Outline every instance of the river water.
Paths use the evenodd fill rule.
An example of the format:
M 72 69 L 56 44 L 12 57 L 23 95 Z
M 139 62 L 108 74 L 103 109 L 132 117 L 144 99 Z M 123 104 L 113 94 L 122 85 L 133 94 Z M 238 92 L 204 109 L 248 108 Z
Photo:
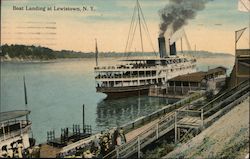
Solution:
M 110 127 L 124 124 L 130 121 L 150 113 L 164 106 L 169 103 L 173 103 L 174 100 L 146 96 L 134 97 L 112 100 L 104 100 L 106 95 L 101 93 L 96 93 L 95 88 L 94 73 L 93 69 L 95 63 L 94 59 L 74 59 L 70 60 L 63 60 L 52 62 L 24 63 L 4 62 L 1 63 L 1 90 L 0 111 L 8 111 L 12 110 L 25 109 L 23 80 L 23 76 L 25 76 L 28 96 L 28 109 L 31 110 L 30 119 L 32 122 L 32 126 L 33 134 L 39 144 L 46 141 L 46 133 L 50 130 L 55 130 L 57 137 L 60 133 L 60 128 L 70 127 L 74 124 L 82 124 L 82 105 L 85 104 L 85 123 L 91 125 L 94 132 L 100 131 Z M 214 58 L 198 59 L 198 70 L 206 71 L 208 67 L 212 68 L 218 66 L 224 66 L 229 68 L 228 73 L 231 71 L 234 61 L 234 57 L 229 57 L 225 58 Z M 100 64 L 113 64 L 117 59 L 111 58 L 106 59 L 100 59 Z

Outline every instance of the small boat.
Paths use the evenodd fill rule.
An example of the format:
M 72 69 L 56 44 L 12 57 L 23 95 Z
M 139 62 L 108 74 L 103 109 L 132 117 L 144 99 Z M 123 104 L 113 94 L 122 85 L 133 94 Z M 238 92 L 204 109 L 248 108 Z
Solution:
M 16 110 L 10 111 L 0 112 L 0 158 L 21 158 L 32 157 L 29 155 L 33 154 L 28 150 L 34 151 L 30 149 L 28 149 L 34 146 L 35 146 L 35 139 L 33 138 L 33 134 L 31 128 L 32 123 L 29 119 L 29 115 L 31 111 L 30 112 L 27 108 L 28 101 L 27 103 L 27 94 L 25 81 L 25 77 L 23 77 L 24 87 L 25 102 L 26 108 L 25 110 Z M 29 136 L 32 135 L 32 137 Z
M 18 155 L 18 157 L 23 157 L 22 153 L 29 148 L 35 145 L 35 140 L 32 138 L 30 138 L 31 130 L 31 121 L 28 120 L 28 116 L 31 112 L 27 110 L 14 110 L 16 111 L 12 111 L 2 112 L 0 114 L 0 158 L 3 157 L 5 158 L 10 157 L 14 157 L 15 151 Z

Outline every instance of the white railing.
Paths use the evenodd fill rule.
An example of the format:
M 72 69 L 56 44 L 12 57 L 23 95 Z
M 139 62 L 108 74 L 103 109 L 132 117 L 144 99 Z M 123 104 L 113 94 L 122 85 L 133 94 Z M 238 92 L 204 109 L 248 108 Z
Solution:
M 128 70 L 132 71 L 133 70 L 137 71 L 140 70 L 154 70 L 158 67 L 154 66 L 143 66 L 145 67 L 141 66 L 140 67 L 138 66 L 139 67 L 128 66 L 124 67 L 110 66 L 104 66 L 102 67 L 97 67 L 96 66 L 95 71 L 101 71 L 99 72 L 104 71 L 102 72 L 109 71 L 120 71 L 124 70 L 124 71 Z
M 143 79 L 141 80 L 156 79 L 158 77 L 160 77 L 155 74 L 151 75 L 143 75 L 137 76 L 139 75 L 134 75 L 128 76 L 130 75 L 124 76 L 110 76 L 112 77 L 102 76 L 98 77 L 98 76 L 95 78 L 97 82 L 98 81 L 121 81 L 119 82 L 123 81 L 138 80 Z
M 31 122 L 28 121 L 28 124 L 26 120 L 20 121 L 21 123 L 20 122 L 20 127 L 19 129 L 7 132 L 3 132 L 5 133 L 1 134 L 0 138 L 0 142 L 1 141 L 7 140 L 14 137 L 19 136 L 24 133 L 26 133 L 31 130 Z M 13 123 L 14 125 L 14 122 L 10 122 Z M 18 124 L 18 122 L 15 123 Z M 3 131 L 3 126 L 2 129 Z M 6 126 L 5 127 L 6 129 Z

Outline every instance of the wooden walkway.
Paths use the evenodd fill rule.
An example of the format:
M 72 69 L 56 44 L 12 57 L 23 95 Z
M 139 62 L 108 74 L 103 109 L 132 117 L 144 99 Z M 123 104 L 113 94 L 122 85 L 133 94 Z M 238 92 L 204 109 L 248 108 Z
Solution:
M 158 118 L 147 124 L 146 124 L 139 128 L 131 131 L 126 134 L 127 139 L 127 143 L 119 147 L 104 157 L 105 158 L 126 158 L 130 157 L 131 154 L 138 152 L 138 156 L 140 156 L 140 151 L 137 151 L 139 147 L 140 150 L 152 142 L 156 140 L 167 133 L 175 128 L 175 113 L 176 112 L 172 111 L 159 118 Z M 201 97 L 200 98 L 193 101 L 179 108 L 178 110 L 183 111 L 189 109 L 192 104 L 205 98 Z
M 168 113 L 164 118 L 158 119 L 140 128 L 138 132 L 135 130 L 130 132 L 126 137 L 129 137 L 129 141 L 123 145 L 118 147 L 103 158 L 127 158 L 136 153 L 140 159 L 140 150 L 146 146 L 175 128 L 175 141 L 177 142 L 180 138 L 180 131 L 179 129 L 183 127 L 187 128 L 196 129 L 203 129 L 204 125 L 208 125 L 222 115 L 227 111 L 233 107 L 241 102 L 249 96 L 249 90 L 250 88 L 248 80 L 239 85 L 227 91 L 213 100 L 207 104 L 195 110 L 188 110 L 190 107 L 184 106 L 181 108 L 174 112 Z M 203 118 L 206 117 L 206 120 Z M 203 115 L 206 114 L 206 116 Z
M 131 131 L 125 134 L 126 138 L 128 142 L 135 138 L 139 135 L 143 133 L 144 131 L 149 129 L 151 127 L 155 125 L 156 125 L 157 122 L 159 122 L 159 119 L 155 119 L 157 120 L 152 121 L 149 123 L 140 127 L 137 129 Z
M 40 158 L 56 158 L 56 155 L 60 152 L 61 148 L 54 147 L 47 144 L 42 144 L 40 148 Z

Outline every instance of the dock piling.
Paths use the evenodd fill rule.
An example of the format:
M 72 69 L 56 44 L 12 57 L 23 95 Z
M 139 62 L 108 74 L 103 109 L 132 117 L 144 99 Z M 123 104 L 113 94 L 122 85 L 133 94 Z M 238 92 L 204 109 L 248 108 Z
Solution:
M 85 133 L 85 105 L 83 103 L 83 120 L 82 118 L 83 122 L 83 133 Z
M 138 145 L 138 158 L 140 158 L 140 137 L 139 135 L 137 139 Z

